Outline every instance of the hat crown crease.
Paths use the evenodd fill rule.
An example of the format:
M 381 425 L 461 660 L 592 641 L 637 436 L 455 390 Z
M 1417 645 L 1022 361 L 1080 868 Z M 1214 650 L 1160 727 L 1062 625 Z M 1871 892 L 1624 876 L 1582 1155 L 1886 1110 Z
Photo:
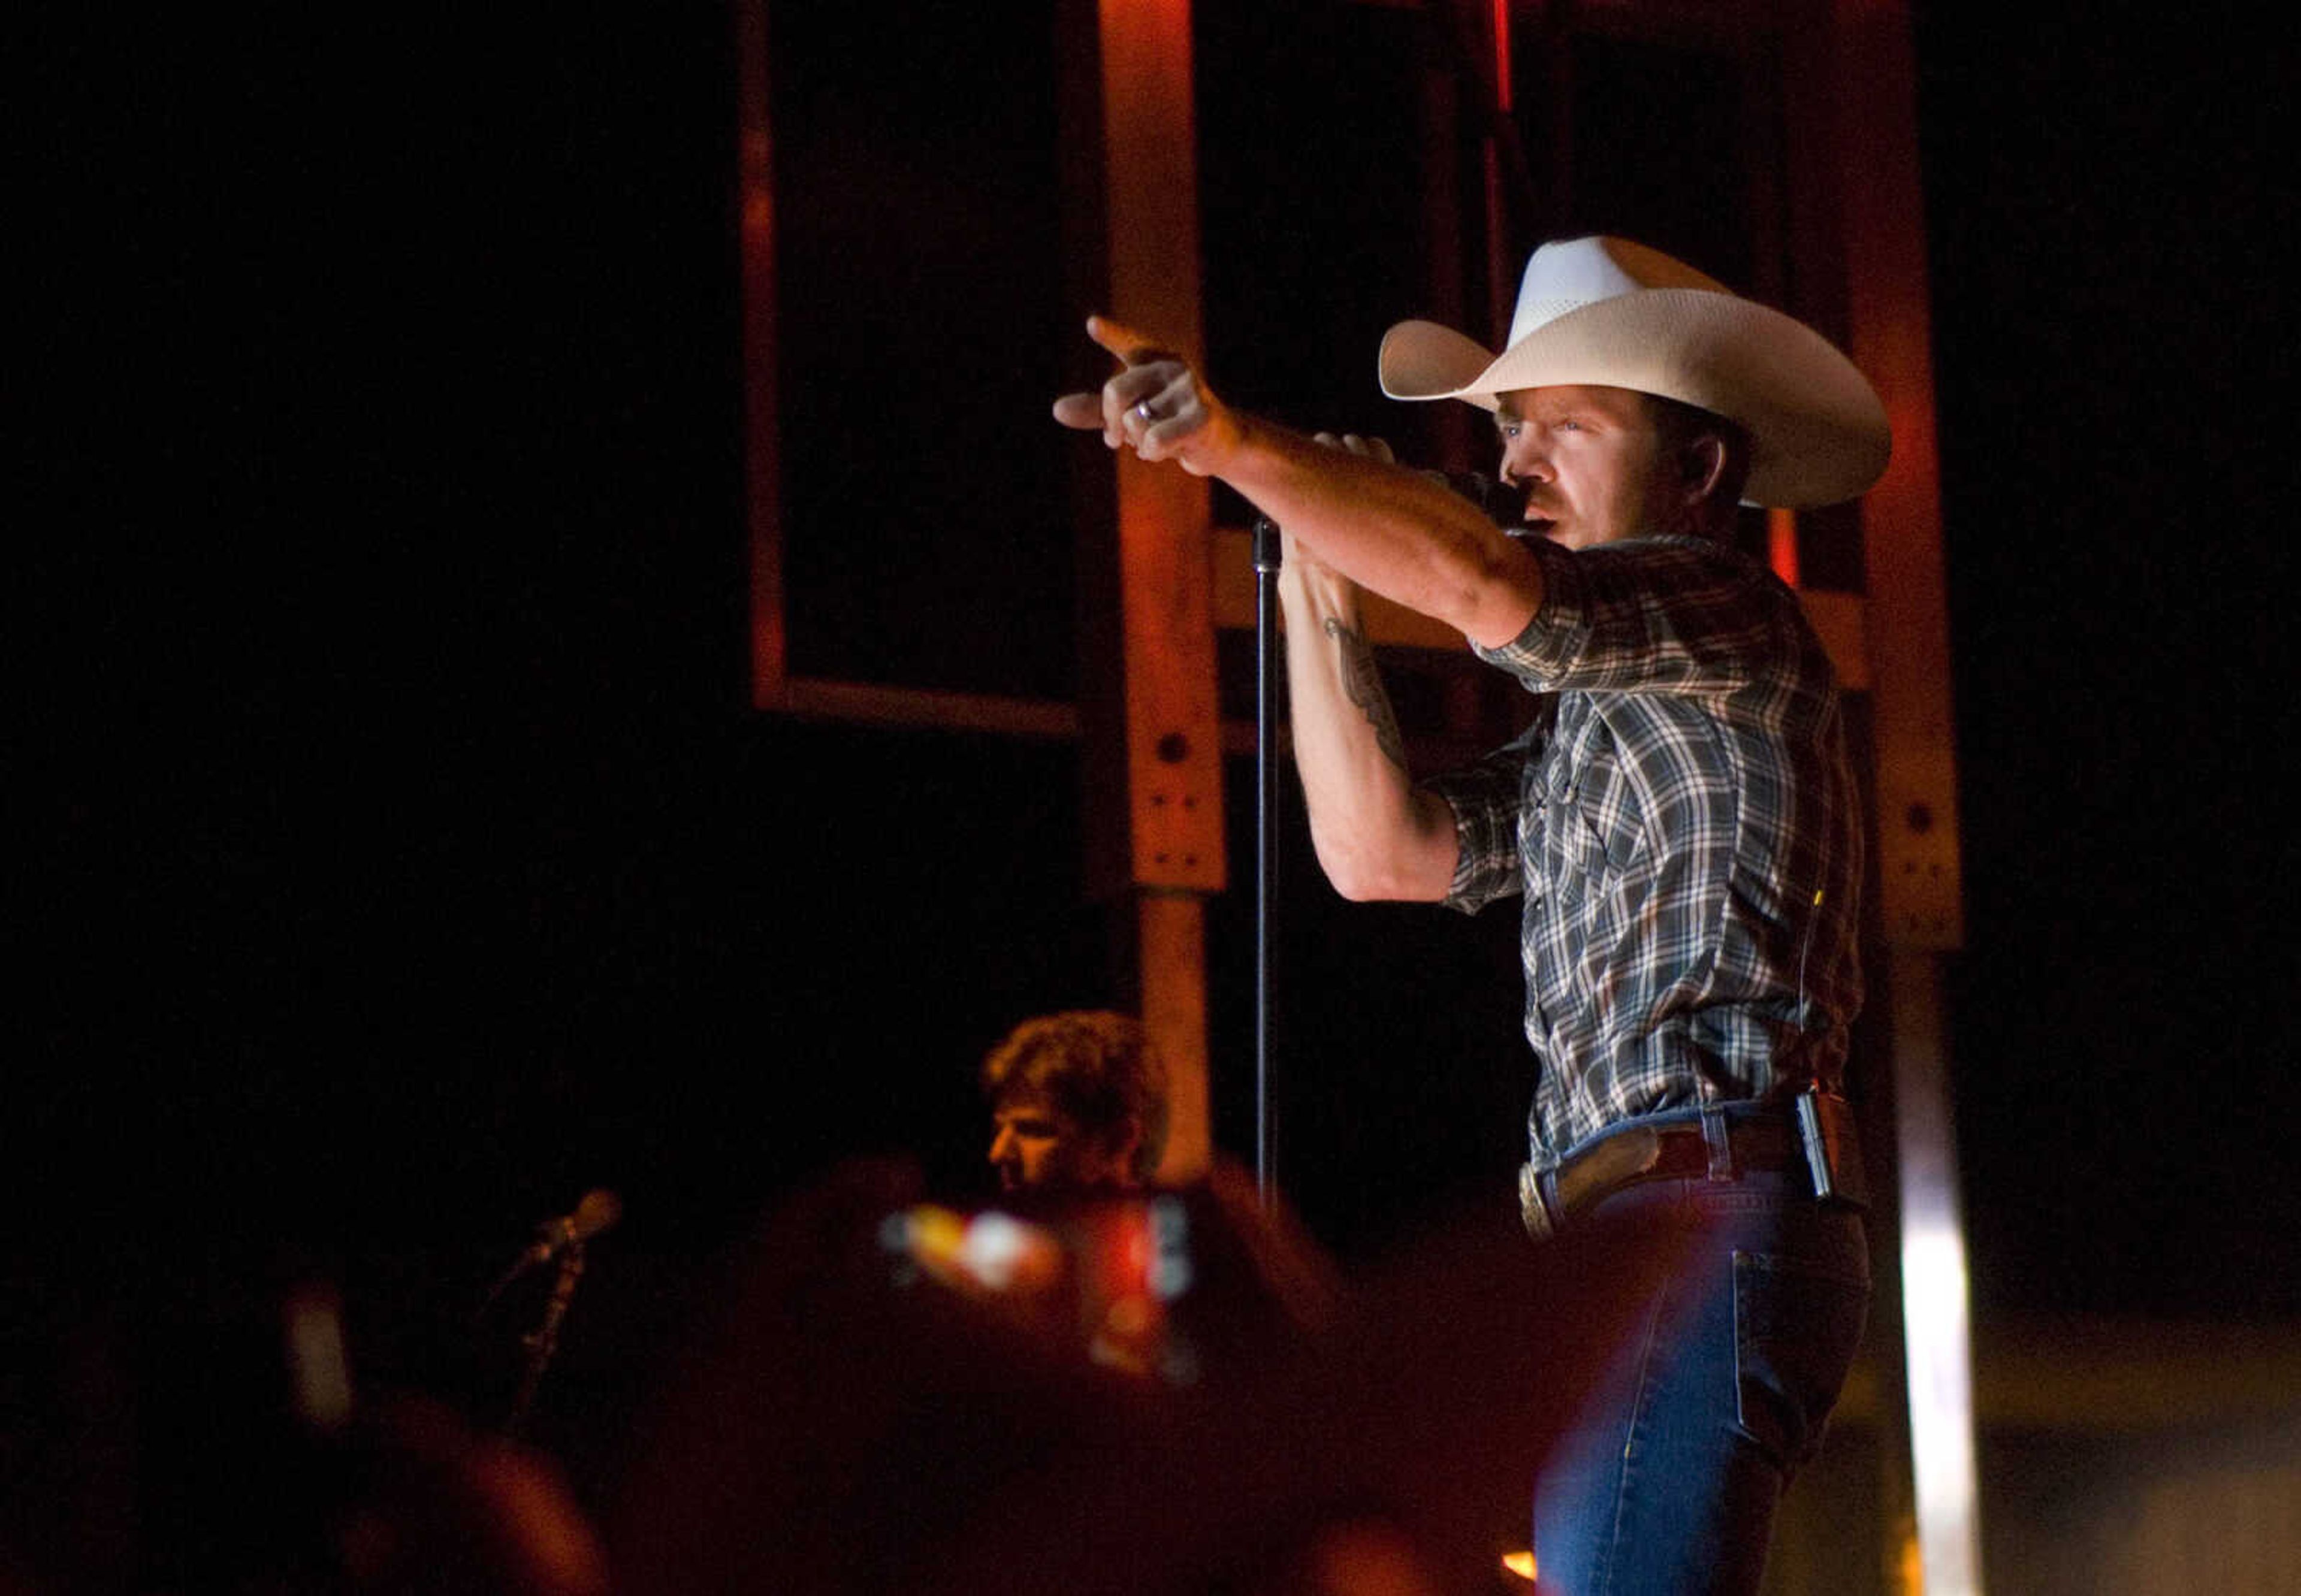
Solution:
M 1687 288 L 1729 294 L 1722 283 L 1657 250 L 1620 238 L 1595 236 L 1547 243 L 1534 250 L 1524 271 L 1508 341 L 1510 346 L 1560 316 L 1594 303 L 1646 289 Z

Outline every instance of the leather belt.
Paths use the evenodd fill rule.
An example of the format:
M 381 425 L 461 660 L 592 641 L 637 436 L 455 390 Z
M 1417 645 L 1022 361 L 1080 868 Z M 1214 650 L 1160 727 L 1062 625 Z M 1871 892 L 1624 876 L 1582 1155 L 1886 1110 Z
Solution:
M 1793 1109 L 1736 1105 L 1729 1111 L 1712 1109 L 1695 1118 L 1631 1123 L 1593 1140 L 1547 1171 L 1523 1165 L 1519 1173 L 1519 1199 L 1526 1227 L 1535 1240 L 1544 1239 L 1606 1198 L 1632 1186 L 1656 1180 L 1704 1177 L 1728 1181 L 1745 1173 L 1786 1173 L 1804 1177 L 1797 1183 L 1807 1195 L 1862 1207 L 1866 1199 L 1849 1104 L 1834 1095 L 1807 1093 Z

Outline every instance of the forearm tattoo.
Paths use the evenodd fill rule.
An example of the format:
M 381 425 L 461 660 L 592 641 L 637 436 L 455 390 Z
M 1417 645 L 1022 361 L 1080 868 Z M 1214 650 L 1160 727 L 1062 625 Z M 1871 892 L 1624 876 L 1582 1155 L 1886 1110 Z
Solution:
M 1348 699 L 1360 709 L 1370 723 L 1381 753 L 1402 771 L 1408 767 L 1402 739 L 1394 714 L 1384 689 L 1372 650 L 1362 633 L 1330 616 L 1323 621 L 1323 630 L 1341 648 L 1343 682 Z

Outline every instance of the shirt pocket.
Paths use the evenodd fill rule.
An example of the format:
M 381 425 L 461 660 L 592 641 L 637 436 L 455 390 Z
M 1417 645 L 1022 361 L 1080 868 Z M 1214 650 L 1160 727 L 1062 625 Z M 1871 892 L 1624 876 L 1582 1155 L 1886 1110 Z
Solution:
M 1639 856 L 1644 840 L 1645 818 L 1633 785 L 1624 778 L 1611 735 L 1600 722 L 1592 723 L 1552 771 L 1546 799 L 1558 849 L 1562 889 L 1575 896 L 1602 892 Z

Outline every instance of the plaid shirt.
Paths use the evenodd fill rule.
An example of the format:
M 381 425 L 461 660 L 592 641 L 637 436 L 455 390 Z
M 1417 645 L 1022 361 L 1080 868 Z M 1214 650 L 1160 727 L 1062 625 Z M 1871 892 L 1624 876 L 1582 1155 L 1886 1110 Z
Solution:
M 1460 854 L 1447 903 L 1468 913 L 1510 893 L 1521 893 L 1526 1031 L 1541 1066 L 1528 1124 L 1535 1166 L 1541 1169 L 1601 1129 L 1637 1115 L 1715 1101 L 1786 1097 L 1816 1076 L 1837 1082 L 1862 993 L 1856 951 L 1862 814 L 1845 754 L 1835 676 L 1792 591 L 1761 566 L 1703 539 L 1649 538 L 1574 552 L 1534 540 L 1546 585 L 1542 608 L 1513 643 L 1478 653 L 1544 697 L 1533 726 L 1477 766 L 1430 782 L 1454 808 Z

